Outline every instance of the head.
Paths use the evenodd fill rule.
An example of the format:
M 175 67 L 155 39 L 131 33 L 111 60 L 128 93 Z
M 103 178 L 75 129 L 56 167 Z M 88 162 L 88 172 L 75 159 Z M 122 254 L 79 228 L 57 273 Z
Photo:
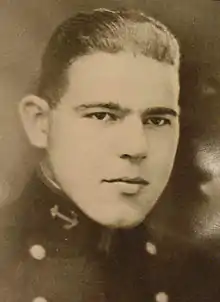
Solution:
M 45 150 L 45 163 L 51 176 L 70 199 L 89 217 L 102 225 L 118 228 L 132 227 L 142 222 L 156 202 L 167 184 L 173 165 L 179 139 L 179 108 L 178 104 L 179 92 L 179 46 L 175 38 L 165 26 L 140 12 L 132 11 L 113 11 L 100 9 L 87 13 L 80 13 L 61 24 L 51 37 L 42 59 L 41 72 L 36 92 L 27 96 L 20 102 L 20 111 L 24 127 L 32 145 Z

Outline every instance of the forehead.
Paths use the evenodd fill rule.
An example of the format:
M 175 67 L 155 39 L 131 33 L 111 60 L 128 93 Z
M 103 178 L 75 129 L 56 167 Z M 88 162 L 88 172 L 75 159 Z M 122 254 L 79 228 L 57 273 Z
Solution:
M 97 102 L 116 102 L 125 107 L 136 109 L 145 109 L 146 107 L 161 106 L 166 106 L 176 108 L 178 105 L 179 85 L 178 72 L 175 67 L 141 55 L 134 56 L 132 53 L 121 52 L 116 54 L 111 54 L 102 52 L 98 52 L 80 58 L 70 66 L 67 73 L 68 81 L 68 85 L 65 93 L 62 99 L 69 104 L 76 105 L 87 104 Z

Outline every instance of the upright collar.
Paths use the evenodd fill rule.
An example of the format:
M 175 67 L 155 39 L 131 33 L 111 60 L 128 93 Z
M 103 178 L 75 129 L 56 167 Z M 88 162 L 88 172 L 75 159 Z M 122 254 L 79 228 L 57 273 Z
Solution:
M 34 213 L 32 213 L 33 221 L 30 223 L 35 227 L 40 227 L 42 230 L 44 224 L 46 230 L 50 229 L 49 232 L 56 242 L 58 239 L 67 236 L 73 236 L 82 245 L 87 244 L 102 252 L 109 253 L 115 231 L 100 225 L 85 215 L 69 197 L 63 192 L 59 186 L 55 183 L 45 174 L 41 168 L 39 168 L 32 178 L 25 191 L 25 195 L 26 193 L 32 201 Z
M 37 168 L 37 172 L 39 176 L 39 177 L 43 182 L 44 183 L 49 187 L 52 189 L 59 191 L 62 191 L 60 187 L 56 181 L 51 178 L 46 170 L 45 166 L 44 165 L 42 161 L 39 165 L 38 170 Z

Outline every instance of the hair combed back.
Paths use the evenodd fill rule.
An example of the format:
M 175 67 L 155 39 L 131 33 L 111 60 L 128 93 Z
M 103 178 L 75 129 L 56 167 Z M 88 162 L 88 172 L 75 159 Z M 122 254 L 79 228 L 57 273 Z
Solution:
M 37 94 L 47 100 L 51 106 L 56 104 L 64 92 L 67 82 L 66 70 L 77 58 L 94 52 L 101 51 L 109 53 L 117 53 L 121 51 L 125 51 L 143 55 L 174 66 L 179 69 L 180 54 L 179 45 L 175 37 L 163 24 L 151 17 L 146 16 L 144 13 L 133 10 L 119 10 L 97 9 L 90 12 L 79 13 L 63 22 L 56 30 L 49 41 L 42 59 L 42 65 Z

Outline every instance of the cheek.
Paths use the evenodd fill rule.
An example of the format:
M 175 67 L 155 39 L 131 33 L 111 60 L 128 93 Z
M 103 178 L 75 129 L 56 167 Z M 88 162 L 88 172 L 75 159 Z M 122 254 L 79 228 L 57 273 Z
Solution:
M 74 169 L 80 171 L 79 173 L 83 173 L 85 174 L 87 170 L 89 173 L 97 173 L 100 169 L 103 162 L 105 162 L 106 153 L 105 146 L 106 145 L 103 137 L 98 133 L 97 129 L 91 129 L 91 127 L 85 123 L 72 122 L 67 119 L 54 123 L 53 127 L 51 128 L 49 140 L 48 151 L 52 162 L 57 168 L 65 170 L 66 168 L 66 173 L 71 173 L 70 171 Z
M 151 163 L 156 169 L 157 166 L 158 174 L 161 173 L 167 174 L 170 173 L 171 168 L 172 169 L 177 149 L 178 143 L 178 136 L 177 134 L 173 135 L 173 132 L 162 135 L 158 136 L 160 137 L 153 136 L 151 140 L 151 143 L 149 147 L 150 151 L 149 152 L 149 159 Z

